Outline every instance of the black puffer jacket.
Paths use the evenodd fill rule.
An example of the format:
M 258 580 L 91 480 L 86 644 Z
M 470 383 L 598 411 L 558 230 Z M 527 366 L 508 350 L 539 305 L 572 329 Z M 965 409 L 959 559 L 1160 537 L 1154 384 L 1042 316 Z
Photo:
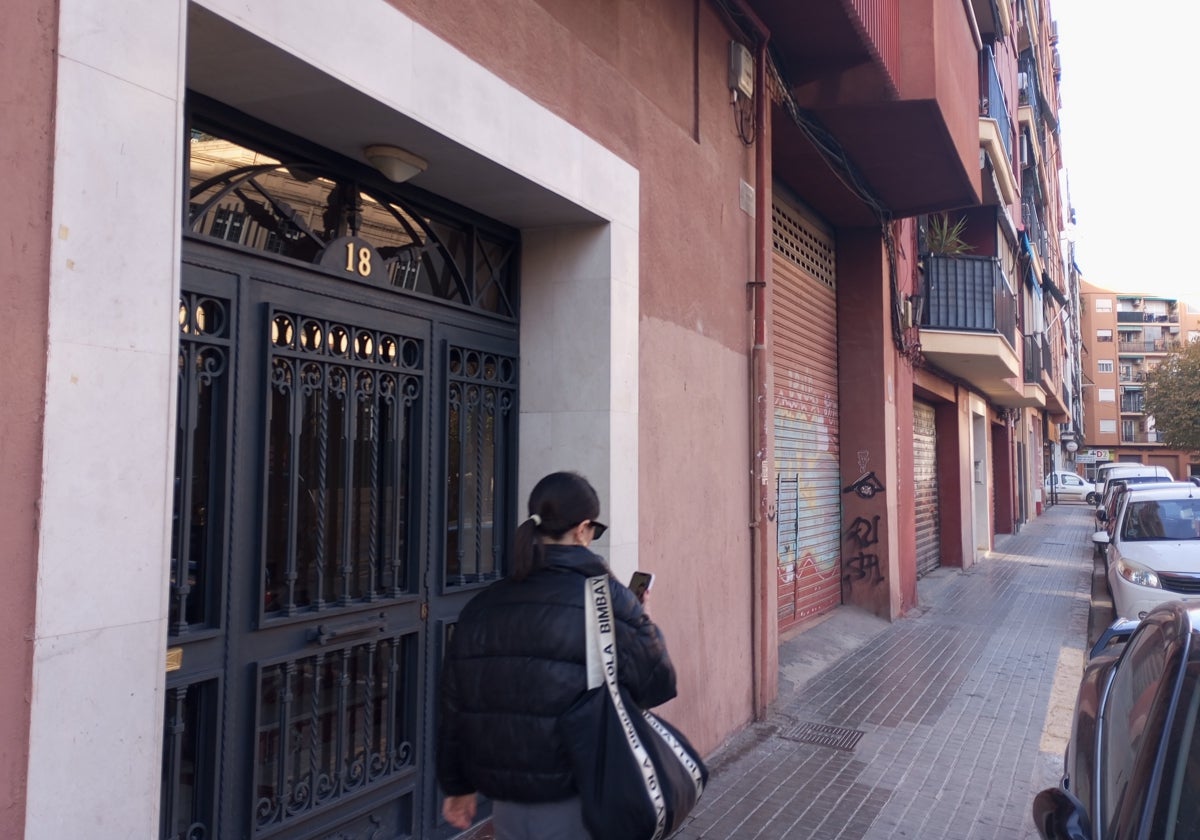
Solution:
M 556 730 L 557 719 L 586 688 L 584 588 L 586 577 L 609 573 L 604 560 L 581 546 L 547 545 L 547 565 L 520 582 L 507 579 L 492 585 L 466 605 L 455 627 L 443 665 L 437 758 L 439 782 L 447 796 L 478 792 L 495 799 L 520 802 L 556 801 L 576 795 L 566 756 Z M 675 675 L 662 635 L 627 587 L 610 578 L 617 633 L 619 679 L 642 708 L 650 708 L 675 697 Z

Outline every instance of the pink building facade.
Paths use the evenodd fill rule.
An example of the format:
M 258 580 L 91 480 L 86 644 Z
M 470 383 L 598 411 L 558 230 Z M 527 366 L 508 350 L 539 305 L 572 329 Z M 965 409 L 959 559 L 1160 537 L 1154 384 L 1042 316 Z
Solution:
M 19 339 L 0 420 L 6 501 L 0 521 L 10 572 L 2 618 L 8 679 L 0 693 L 0 835 L 16 837 L 115 836 L 447 836 L 430 767 L 439 650 L 463 602 L 504 571 L 506 544 L 534 480 L 552 469 L 578 469 L 597 485 L 610 531 L 599 547 L 622 580 L 639 568 L 656 573 L 654 608 L 679 670 L 680 696 L 663 710 L 707 753 L 764 712 L 777 693 L 779 639 L 834 609 L 863 609 L 891 619 L 918 605 L 917 579 L 940 566 L 966 567 L 1034 511 L 1042 459 L 1070 412 L 1060 394 L 1070 349 L 1046 338 L 1046 364 L 1021 375 L 1063 290 L 1061 258 L 1022 252 L 1020 120 L 979 115 L 993 73 L 1011 116 L 1019 112 L 1022 55 L 1049 67 L 1050 20 L 1026 17 L 1026 3 L 886 2 L 505 3 L 364 2 L 333 18 L 327 4 L 298 0 L 279 11 L 225 0 L 140 3 L 102 10 L 51 0 L 21 0 L 5 74 L 18 94 L 5 148 L 15 198 L 0 210 L 15 238 L 6 302 Z M 988 267 L 975 321 L 943 319 L 931 281 L 951 257 L 928 247 L 931 217 L 966 217 L 965 238 Z M 397 184 L 379 158 L 419 157 L 412 179 Z M 1011 332 L 996 318 L 1003 285 L 1022 314 Z M 69 809 L 61 806 L 64 767 L 83 779 Z M 1034 136 L 1047 118 L 1027 115 Z

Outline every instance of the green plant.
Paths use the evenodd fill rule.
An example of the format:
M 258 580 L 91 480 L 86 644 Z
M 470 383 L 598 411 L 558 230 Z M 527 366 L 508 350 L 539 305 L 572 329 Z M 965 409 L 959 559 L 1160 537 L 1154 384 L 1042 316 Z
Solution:
M 963 216 L 952 222 L 947 212 L 930 215 L 926 237 L 926 245 L 929 253 L 947 255 L 961 255 L 970 252 L 974 248 L 961 237 L 968 221 Z

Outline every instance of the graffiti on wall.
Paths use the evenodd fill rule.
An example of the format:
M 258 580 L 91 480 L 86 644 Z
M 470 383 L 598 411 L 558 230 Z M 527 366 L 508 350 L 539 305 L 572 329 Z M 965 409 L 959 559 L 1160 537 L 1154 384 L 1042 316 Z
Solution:
M 843 493 L 854 493 L 860 497 L 866 499 L 872 498 L 876 493 L 881 492 L 885 489 L 883 484 L 879 481 L 874 472 L 870 471 L 862 475 L 855 482 L 842 489 Z
M 857 553 L 846 558 L 843 580 L 852 583 L 866 579 L 873 585 L 881 582 L 885 579 L 881 571 L 879 557 L 875 551 L 867 551 L 879 542 L 879 527 L 880 515 L 874 515 L 870 521 L 860 516 L 855 518 L 847 532 L 847 539 L 857 548 Z
M 807 373 L 789 371 L 774 392 L 774 413 L 777 499 L 776 510 L 777 556 L 782 597 L 791 597 L 790 615 L 798 619 L 836 604 L 840 596 L 841 524 L 837 412 L 836 393 Z
M 886 580 L 881 571 L 879 555 L 873 548 L 879 541 L 879 523 L 881 516 L 876 514 L 869 520 L 861 516 L 855 518 L 846 532 L 846 538 L 852 547 L 845 559 L 842 580 L 851 585 L 860 581 L 866 581 L 872 585 L 876 585 Z M 873 471 L 868 470 L 870 457 L 868 452 L 860 451 L 858 455 L 859 468 L 863 472 L 856 480 L 842 489 L 843 494 L 853 494 L 865 500 L 870 500 L 877 494 L 884 491 L 885 487 Z

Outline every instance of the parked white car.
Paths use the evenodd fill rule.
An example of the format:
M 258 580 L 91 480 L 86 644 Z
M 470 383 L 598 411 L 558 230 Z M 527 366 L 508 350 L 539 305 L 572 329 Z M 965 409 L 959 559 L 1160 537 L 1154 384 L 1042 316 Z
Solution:
M 1107 544 L 1107 576 L 1118 618 L 1139 619 L 1159 603 L 1176 600 L 1200 605 L 1200 487 L 1173 483 L 1130 487 L 1124 494 L 1109 532 L 1099 531 L 1094 538 L 1097 542 Z
M 1137 463 L 1111 463 L 1104 465 L 1097 470 L 1097 476 L 1094 505 L 1101 504 L 1108 482 L 1117 479 L 1153 477 L 1157 481 L 1175 481 L 1169 470 L 1162 466 L 1149 466 Z
M 1055 471 L 1047 475 L 1044 487 L 1046 500 L 1050 502 L 1057 494 L 1057 501 L 1086 501 L 1090 504 L 1095 504 L 1097 489 L 1095 485 L 1073 472 L 1063 471 Z

